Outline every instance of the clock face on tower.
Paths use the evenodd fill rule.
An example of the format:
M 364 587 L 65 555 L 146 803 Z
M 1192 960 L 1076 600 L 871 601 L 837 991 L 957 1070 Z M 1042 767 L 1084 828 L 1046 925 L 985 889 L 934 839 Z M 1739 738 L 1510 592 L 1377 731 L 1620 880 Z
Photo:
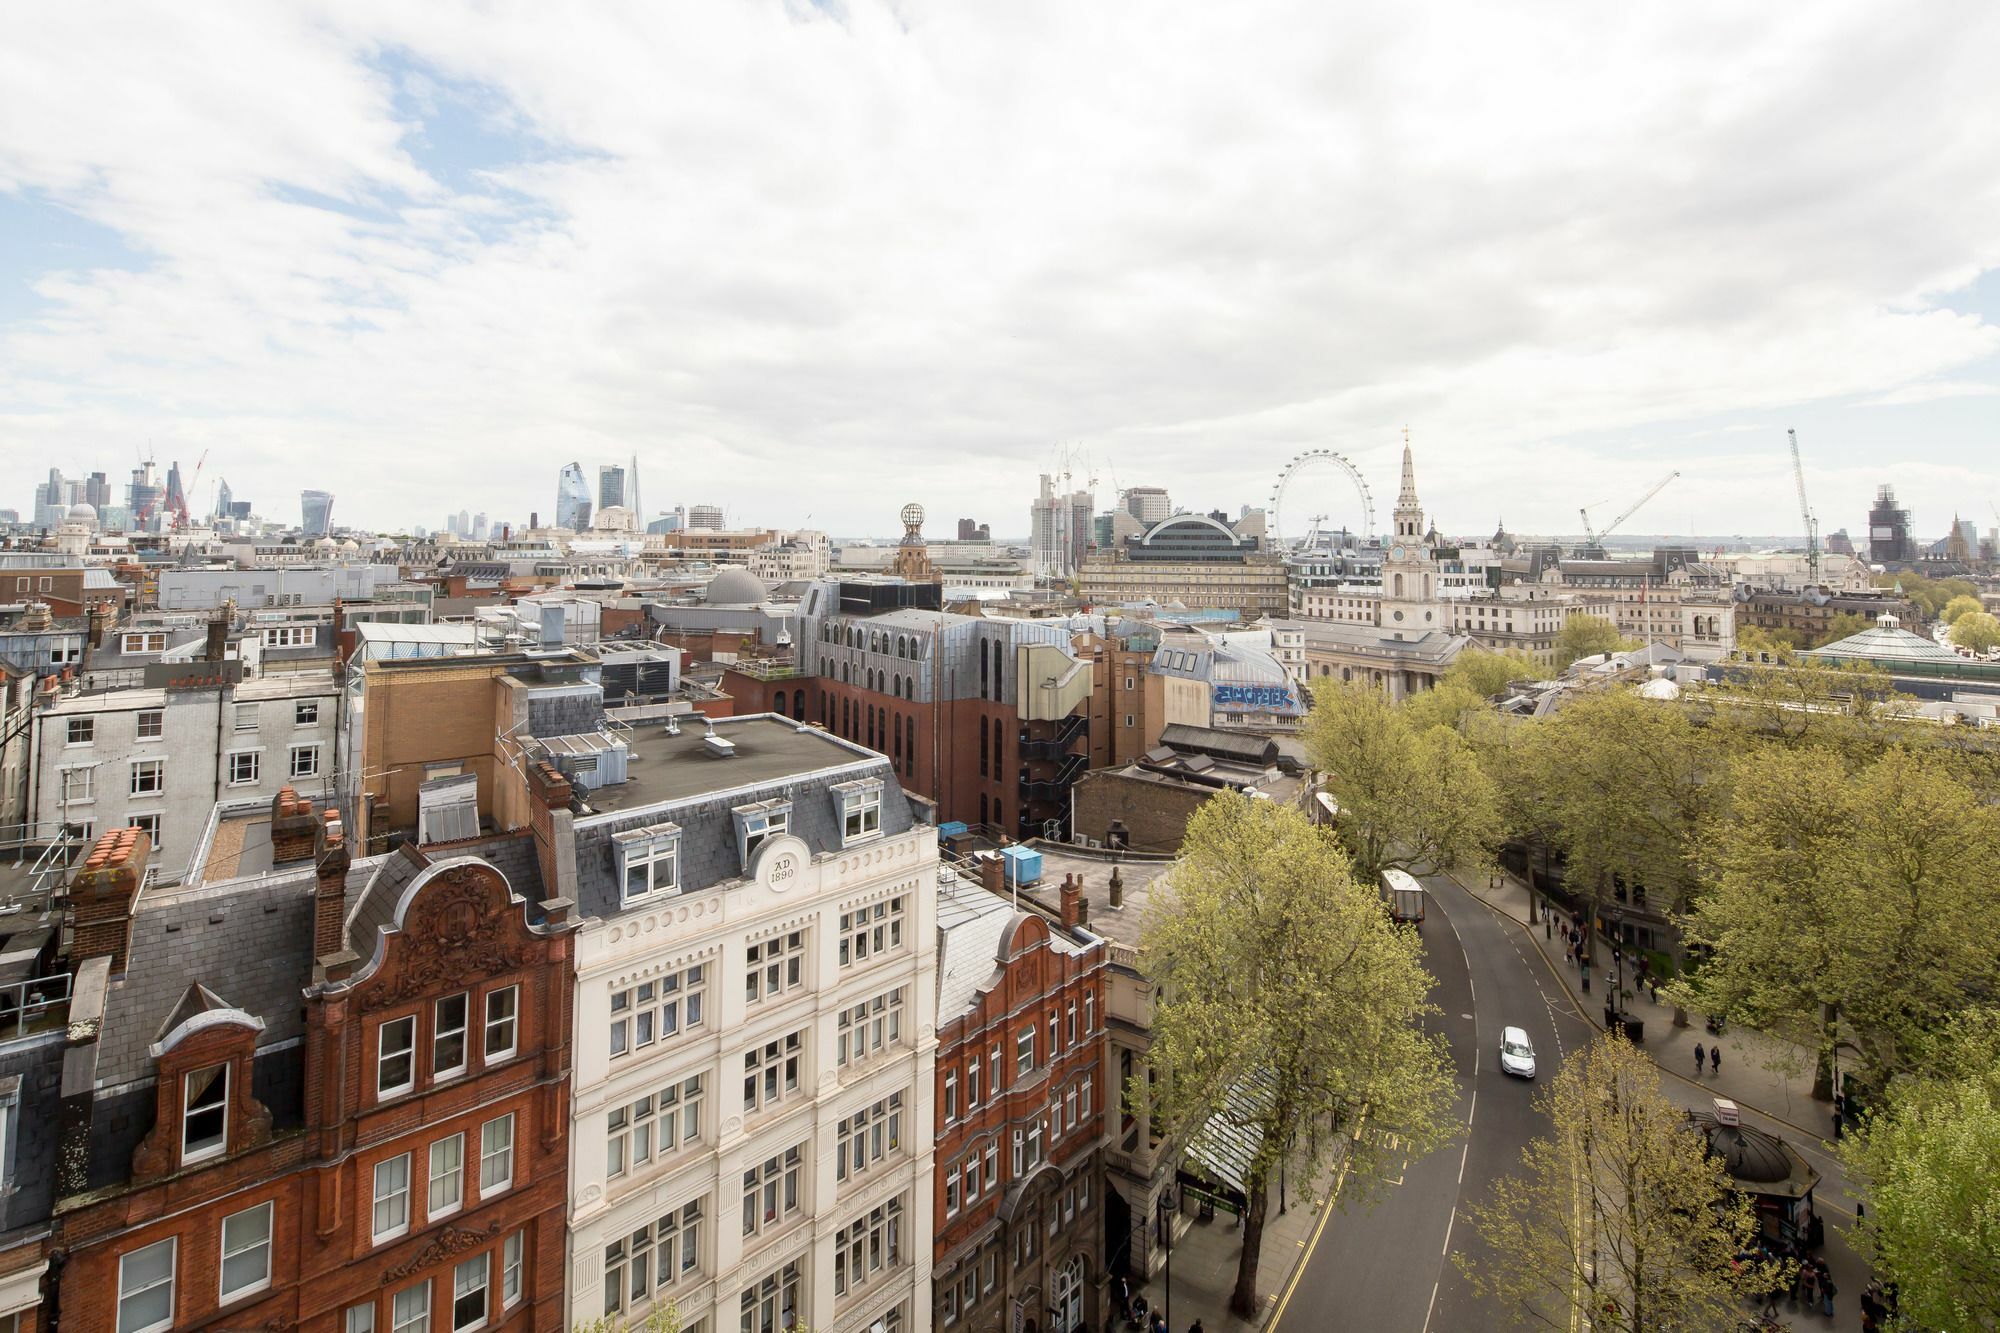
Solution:
M 1405 559 L 1406 552 L 1406 548 L 1400 544 L 1392 547 L 1391 556 L 1394 561 L 1400 562 Z

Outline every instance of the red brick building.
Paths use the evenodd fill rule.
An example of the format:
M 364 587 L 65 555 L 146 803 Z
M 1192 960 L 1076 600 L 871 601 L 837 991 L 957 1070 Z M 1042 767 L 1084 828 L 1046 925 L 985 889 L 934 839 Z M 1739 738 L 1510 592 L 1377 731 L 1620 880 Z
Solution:
M 1108 951 L 1102 939 L 1076 931 L 1082 895 L 1065 889 L 1063 921 L 1013 907 L 998 891 L 998 862 L 993 860 L 989 887 L 962 881 L 941 891 L 935 1171 L 934 1328 L 978 1332 L 1068 1333 L 1101 1326 L 1106 1313 L 1103 1148 L 1106 1100 L 1114 1094 L 1103 1070 Z
M 529 836 L 412 847 L 364 862 L 352 859 L 339 821 L 286 791 L 266 813 L 220 810 L 186 884 L 139 893 L 148 845 L 135 829 L 105 835 L 72 886 L 77 965 L 56 1207 L 57 1311 L 64 1329 L 96 1333 L 250 1327 L 340 1333 L 412 1333 L 419 1329 L 555 1330 L 563 1326 L 572 925 L 567 901 L 540 901 L 540 874 Z

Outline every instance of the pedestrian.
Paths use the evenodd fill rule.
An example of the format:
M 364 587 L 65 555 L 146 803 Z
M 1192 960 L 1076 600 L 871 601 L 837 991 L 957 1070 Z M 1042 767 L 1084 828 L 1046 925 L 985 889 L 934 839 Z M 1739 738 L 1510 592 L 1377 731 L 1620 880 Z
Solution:
M 1815 1303 L 1817 1279 L 1813 1266 L 1810 1262 L 1799 1265 L 1794 1294 L 1809 1310 Z
M 1721 1051 L 1719 1042 L 1710 1049 L 1710 1065 L 1712 1073 L 1718 1075 L 1721 1061 Z
M 1704 1046 L 1698 1042 L 1694 1050 L 1694 1060 L 1696 1067 L 1697 1078 L 1701 1075 L 1705 1063 L 1706 1053 Z
M 1830 1276 L 1822 1267 L 1820 1278 L 1821 1302 L 1821 1313 L 1830 1318 L 1834 1313 L 1834 1305 L 1837 1289 Z
M 1657 977 L 1647 977 L 1647 983 L 1653 1004 L 1658 1004 L 1658 997 L 1659 983 Z
M 1198 1318 L 1189 1325 L 1188 1333 L 1206 1333 L 1201 1320 Z
M 1156 1309 L 1153 1315 L 1151 1333 L 1169 1333 L 1168 1326 L 1164 1313 Z

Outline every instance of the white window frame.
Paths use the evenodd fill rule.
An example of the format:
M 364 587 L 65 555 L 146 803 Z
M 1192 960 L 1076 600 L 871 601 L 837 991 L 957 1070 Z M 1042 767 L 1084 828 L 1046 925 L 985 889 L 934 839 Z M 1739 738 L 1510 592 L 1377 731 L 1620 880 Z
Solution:
M 1016 1038 L 1014 1077 L 1017 1081 L 1033 1073 L 1036 1066 L 1036 1028 L 1032 1023 L 1018 1031 Z
M 841 913 L 837 963 L 842 967 L 854 966 L 900 948 L 902 944 L 908 899 L 906 895 L 899 895 Z
M 743 1110 L 745 1114 L 759 1114 L 785 1102 L 800 1092 L 807 1083 L 805 1039 L 810 1029 L 784 1034 L 746 1050 L 742 1063 L 744 1090 Z
M 320 700 L 301 700 L 294 703 L 294 728 L 310 727 L 319 725 Z
M 256 785 L 261 779 L 261 751 L 256 749 L 228 751 L 228 785 L 233 787 Z M 247 777 L 244 771 L 247 766 Z
M 660 1091 L 609 1111 L 606 1122 L 606 1149 L 607 1177 L 614 1178 L 636 1173 L 655 1162 L 664 1161 L 683 1148 L 702 1143 L 701 1124 L 705 1094 L 705 1074 L 699 1073 L 667 1083 Z
M 902 1153 L 902 1093 L 896 1092 L 841 1119 L 836 1132 L 836 1182 L 866 1173 L 880 1163 Z
M 394 1294 L 391 1299 L 391 1333 L 424 1333 L 430 1327 L 431 1280 L 427 1278 Z M 402 1304 L 405 1297 L 414 1298 L 418 1303 L 406 1318 L 401 1314 Z
M 808 932 L 801 928 L 750 943 L 746 948 L 745 981 L 745 1003 L 755 1004 L 803 986 L 805 982 L 805 963 L 810 954 Z
M 468 1333 L 485 1325 L 491 1314 L 491 1253 L 483 1251 L 457 1264 L 452 1271 L 453 1286 L 452 1325 L 453 1333 Z M 459 1312 L 459 1303 L 476 1294 L 479 1300 L 479 1309 L 476 1317 L 468 1319 L 462 1318 Z
M 227 1062 L 186 1072 L 182 1077 L 183 1102 L 181 1124 L 180 1162 L 183 1167 L 226 1155 L 228 1151 L 232 1069 Z M 193 1112 L 194 1080 L 211 1070 L 219 1070 L 222 1093 L 220 1107 L 221 1130 L 215 1141 L 193 1149 L 189 1142 L 190 1119 Z
M 167 634 L 163 631 L 129 631 L 121 634 L 121 654 L 163 653 L 167 646 Z
M 94 744 L 96 717 L 90 716 L 70 717 L 65 719 L 65 746 L 80 746 Z
M 131 759 L 129 768 L 128 797 L 161 796 L 164 792 L 165 759 L 161 757 Z
M 59 801 L 63 806 L 92 802 L 95 798 L 95 764 L 80 764 L 59 769 L 60 779 Z
M 411 1224 L 411 1178 L 413 1167 L 413 1154 L 406 1152 L 376 1162 L 372 1170 L 371 1217 L 371 1241 L 375 1246 L 400 1237 L 409 1231 Z M 400 1163 L 401 1185 L 384 1192 L 384 1169 L 393 1169 Z M 377 1225 L 386 1204 L 393 1216 L 400 1212 L 400 1220 L 393 1220 L 385 1230 Z
M 432 1006 L 431 1063 L 431 1082 L 442 1083 L 462 1076 L 469 1067 L 470 993 L 462 991 L 435 999 Z M 444 1064 L 446 1044 L 455 1040 L 457 1047 L 456 1063 Z M 458 1007 L 455 1019 L 447 1017 L 446 1006 L 454 1004 Z
M 483 1002 L 482 1043 L 482 1058 L 485 1063 L 496 1063 L 511 1058 L 517 1051 L 519 1022 L 519 985 L 511 985 L 486 992 Z M 495 1046 L 495 1033 L 504 1030 L 506 1040 L 504 1046 Z M 495 1001 L 505 999 L 505 1013 L 498 1016 L 495 1012 Z
M 407 1093 L 415 1087 L 415 1056 L 417 1021 L 414 1013 L 383 1022 L 378 1028 L 378 1047 L 376 1063 L 376 1095 L 378 1101 Z M 399 1083 L 385 1083 L 388 1062 L 392 1057 L 407 1060 L 405 1078 Z M 400 1028 L 407 1032 L 407 1040 L 392 1052 L 389 1043 L 390 1034 Z
M 152 1333 L 173 1328 L 175 1324 L 177 1285 L 178 1237 L 168 1237 L 120 1255 L 116 1333 Z M 142 1324 L 126 1323 L 125 1305 L 136 1296 L 153 1291 L 162 1286 L 166 1288 L 168 1313 L 165 1319 Z M 134 1259 L 158 1250 L 165 1246 L 168 1258 L 166 1276 L 136 1287 L 128 1285 L 126 1268 Z
M 135 739 L 141 741 L 162 739 L 164 734 L 164 708 L 140 709 L 135 715 Z
M 236 734 L 255 733 L 259 730 L 260 706 L 257 702 L 238 702 L 233 705 L 231 724 L 231 731 Z
M 481 1127 L 479 1197 L 481 1201 L 510 1189 L 514 1179 L 516 1115 L 509 1113 L 484 1122 Z M 496 1143 L 495 1136 L 496 1127 L 504 1133 L 504 1139 Z
M 803 1211 L 803 1168 L 804 1144 L 793 1146 L 743 1171 L 743 1235 L 764 1234 L 779 1227 Z
M 679 869 L 681 829 L 674 823 L 663 823 L 614 835 L 614 849 L 618 863 L 618 878 L 622 906 L 675 894 L 680 891 Z M 635 878 L 642 881 L 635 886 Z
M 426 1221 L 432 1221 L 458 1213 L 465 1206 L 465 1135 L 463 1131 L 431 1141 L 427 1153 Z
M 842 848 L 877 839 L 881 836 L 883 785 L 880 779 L 864 779 L 837 784 L 831 789 L 840 823 Z
M 376 1321 L 376 1306 L 373 1300 L 349 1306 L 344 1312 L 342 1333 L 375 1333 Z
M 290 745 L 288 753 L 288 772 L 292 779 L 317 777 L 320 773 L 320 756 L 322 747 L 316 743 Z M 307 761 L 302 768 L 301 762 L 302 758 Z
M 519 1230 L 508 1235 L 503 1243 L 502 1256 L 502 1309 L 508 1309 L 520 1301 L 523 1291 L 523 1275 L 525 1260 L 525 1230 Z
M 778 798 L 733 808 L 740 861 L 746 871 L 757 850 L 767 839 L 788 833 L 792 803 L 789 799 Z
M 218 1301 L 223 1305 L 267 1289 L 271 1286 L 274 1218 L 274 1203 L 268 1201 L 226 1216 L 220 1224 L 218 1275 Z M 258 1250 L 262 1250 L 262 1274 L 256 1280 L 232 1289 L 226 1286 L 229 1260 Z M 231 1225 L 261 1213 L 263 1217 L 263 1235 L 261 1241 L 245 1245 L 239 1240 L 233 1248 L 230 1236 Z
M 610 992 L 609 1048 L 612 1060 L 705 1026 L 706 964 L 695 964 L 683 969 Z

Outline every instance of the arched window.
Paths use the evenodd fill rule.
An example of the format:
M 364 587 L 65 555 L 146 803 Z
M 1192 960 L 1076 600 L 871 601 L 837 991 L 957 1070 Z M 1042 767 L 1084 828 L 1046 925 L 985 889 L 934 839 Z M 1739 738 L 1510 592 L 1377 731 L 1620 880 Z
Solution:
M 780 716 L 786 716 L 785 693 L 781 690 L 775 693 L 770 710 Z
M 1402 598 L 1404 594 L 1404 576 L 1399 573 L 1394 576 L 1393 583 L 1394 592 L 1393 595 L 1397 598 Z
M 986 793 L 982 792 L 979 797 L 979 822 L 983 825 L 990 822 L 988 797 Z
M 902 716 L 899 712 L 894 718 L 893 727 L 893 748 L 892 752 L 900 770 L 903 743 Z
M 850 700 L 844 696 L 841 700 L 841 723 L 840 730 L 842 735 L 851 736 L 851 728 L 852 727 Z
M 793 716 L 798 720 L 802 721 L 806 720 L 806 697 L 803 688 L 794 690 L 793 701 Z
M 984 778 L 989 776 L 990 758 L 990 746 L 988 733 L 982 723 L 979 750 L 979 775 Z
M 979 646 L 980 664 L 980 682 L 981 698 L 987 697 L 990 686 L 990 666 L 986 642 L 982 639 Z

